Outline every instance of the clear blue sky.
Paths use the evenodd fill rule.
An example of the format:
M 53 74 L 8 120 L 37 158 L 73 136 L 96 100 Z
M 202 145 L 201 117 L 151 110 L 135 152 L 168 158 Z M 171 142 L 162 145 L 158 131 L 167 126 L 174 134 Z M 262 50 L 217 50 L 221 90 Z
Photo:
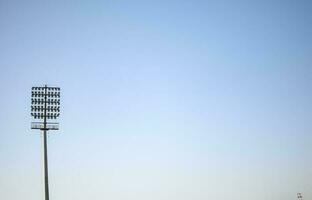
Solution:
M 0 0 L 0 200 L 42 200 L 43 194 L 41 139 L 38 131 L 30 130 L 30 92 L 32 86 L 48 85 L 62 87 L 62 108 L 59 131 L 51 133 L 49 137 L 50 199 L 101 200 L 205 200 L 209 199 L 230 200 L 295 200 L 297 192 L 302 192 L 305 199 L 312 199 L 312 105 L 312 12 L 312 2 L 307 0 L 211 1 L 164 1 L 117 1 L 32 1 Z

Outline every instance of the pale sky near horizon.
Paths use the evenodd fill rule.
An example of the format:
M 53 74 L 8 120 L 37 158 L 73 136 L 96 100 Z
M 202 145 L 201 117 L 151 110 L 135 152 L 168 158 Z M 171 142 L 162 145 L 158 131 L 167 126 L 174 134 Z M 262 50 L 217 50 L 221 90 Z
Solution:
M 42 146 L 39 132 L 30 130 L 30 94 L 32 86 L 48 85 L 61 87 L 61 105 L 60 130 L 49 134 L 50 200 L 104 200 L 205 200 L 209 199 L 228 200 L 295 200 L 297 192 L 301 192 L 305 200 L 312 199 L 312 55 L 312 2 L 307 0 L 212 1 L 196 0 L 192 1 L 164 0 L 102 1 L 98 0 L 82 1 L 55 0 L 51 1 L 34 1 L 0 0 L 0 200 L 43 200 Z

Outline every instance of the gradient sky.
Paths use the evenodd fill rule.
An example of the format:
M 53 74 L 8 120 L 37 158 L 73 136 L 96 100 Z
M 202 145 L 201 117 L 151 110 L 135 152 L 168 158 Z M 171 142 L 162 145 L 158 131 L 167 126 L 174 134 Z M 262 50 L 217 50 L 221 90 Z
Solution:
M 48 85 L 62 87 L 60 130 L 49 135 L 50 200 L 104 200 L 205 200 L 209 199 L 228 200 L 295 200 L 297 192 L 301 192 L 306 200 L 312 198 L 312 38 L 312 2 L 307 0 L 245 0 L 186 1 L 180 0 L 133 1 L 110 0 L 44 1 L 0 0 L 0 200 L 43 200 L 42 139 L 38 131 L 30 130 L 30 94 L 32 86 Z

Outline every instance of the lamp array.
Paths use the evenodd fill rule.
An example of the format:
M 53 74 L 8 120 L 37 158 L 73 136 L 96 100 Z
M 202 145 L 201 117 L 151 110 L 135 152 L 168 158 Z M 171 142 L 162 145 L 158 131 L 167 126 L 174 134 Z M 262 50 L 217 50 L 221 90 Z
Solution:
M 32 116 L 36 119 L 45 119 L 43 118 L 52 119 L 56 119 L 60 114 L 60 88 L 56 87 L 32 87 L 31 97 L 31 116 Z
M 47 113 L 49 114 L 44 115 L 44 113 L 31 113 L 32 116 L 36 119 L 44 119 L 46 117 L 48 119 L 55 119 L 60 116 L 58 115 L 60 114 L 53 113 L 55 114 L 51 113 Z
M 44 108 L 44 106 L 31 106 L 31 111 L 40 112 L 44 112 L 45 109 L 47 112 L 60 112 L 60 106 L 47 106 L 47 108 Z
M 31 102 L 33 106 L 34 105 L 44 105 L 45 103 L 46 102 L 48 104 L 56 105 L 60 105 L 60 99 L 48 99 L 45 101 L 43 98 L 32 98 Z
M 60 90 L 60 88 L 59 87 L 32 87 L 32 90 L 44 91 L 45 89 L 46 88 L 49 90 L 61 91 Z
M 47 96 L 48 97 L 52 97 L 59 98 L 60 96 L 60 92 L 49 92 L 45 93 L 44 91 L 32 91 L 32 97 L 43 97 Z

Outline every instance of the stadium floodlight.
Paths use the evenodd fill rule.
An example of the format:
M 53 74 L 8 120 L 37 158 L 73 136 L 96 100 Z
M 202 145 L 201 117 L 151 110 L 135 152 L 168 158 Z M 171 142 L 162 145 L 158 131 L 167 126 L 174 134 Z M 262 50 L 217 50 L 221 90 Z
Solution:
M 46 84 L 44 87 L 32 87 L 31 96 L 31 115 L 37 122 L 31 122 L 31 129 L 37 129 L 41 130 L 43 134 L 44 158 L 44 180 L 45 196 L 45 200 L 49 200 L 49 195 L 48 172 L 48 165 L 47 142 L 47 130 L 59 130 L 59 124 L 54 121 L 61 115 L 60 114 L 60 87 L 49 87 L 48 88 Z M 47 120 L 54 120 L 53 122 Z

